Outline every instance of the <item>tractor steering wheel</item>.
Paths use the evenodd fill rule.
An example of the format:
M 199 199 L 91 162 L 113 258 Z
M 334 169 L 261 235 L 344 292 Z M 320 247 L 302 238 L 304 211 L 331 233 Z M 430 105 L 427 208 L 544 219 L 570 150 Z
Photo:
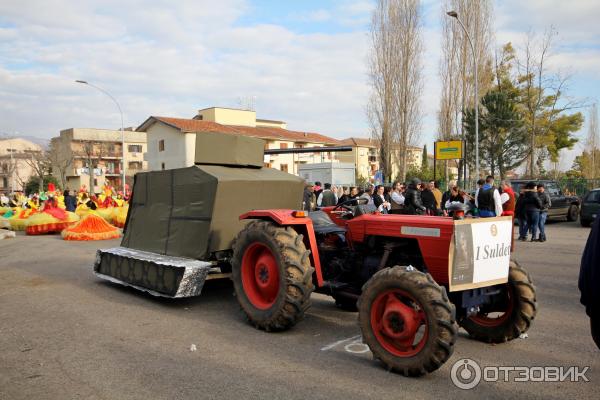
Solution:
M 367 199 L 355 198 L 346 201 L 335 206 L 332 212 L 334 212 L 341 208 L 342 209 L 351 212 L 355 211 L 350 207 L 347 205 L 355 202 L 357 205 L 361 203 L 361 200 L 365 200 Z

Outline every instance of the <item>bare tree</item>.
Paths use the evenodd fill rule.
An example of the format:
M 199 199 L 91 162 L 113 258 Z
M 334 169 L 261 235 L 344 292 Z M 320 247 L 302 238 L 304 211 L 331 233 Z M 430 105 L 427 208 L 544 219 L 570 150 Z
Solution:
M 422 90 L 422 56 L 423 50 L 421 28 L 420 2 L 416 0 L 379 0 L 372 16 L 371 29 L 371 51 L 369 63 L 372 92 L 367 108 L 367 115 L 370 121 L 372 136 L 378 141 L 380 164 L 385 180 L 392 181 L 393 161 L 398 163 L 398 177 L 405 179 L 406 171 L 408 146 L 412 145 L 420 133 L 421 114 L 420 97 Z
M 596 159 L 597 154 L 600 149 L 600 142 L 598 122 L 598 115 L 597 106 L 594 102 L 590 109 L 588 126 L 588 133 L 585 144 L 586 148 L 590 155 L 590 172 L 585 175 L 591 178 L 595 178 L 598 170 L 598 165 L 600 164 L 600 160 Z
M 456 20 L 447 16 L 446 11 L 455 10 L 472 38 L 474 43 L 478 69 L 478 85 L 479 97 L 488 92 L 492 85 L 493 74 L 492 63 L 493 25 L 492 17 L 493 9 L 491 0 L 446 0 L 443 4 L 441 9 L 442 29 L 442 55 L 439 72 L 442 84 L 442 92 L 440 98 L 440 108 L 438 114 L 438 139 L 447 140 L 460 138 L 464 140 L 464 133 L 462 120 L 466 109 L 474 107 L 474 73 L 473 58 L 468 40 L 463 30 Z
M 30 166 L 32 170 L 34 175 L 38 178 L 39 184 L 39 190 L 42 191 L 44 190 L 44 178 L 50 174 L 51 168 L 51 164 L 48 158 L 48 155 L 46 151 L 33 151 L 29 153 L 29 157 L 26 157 L 25 160 L 26 164 Z
M 98 165 L 100 161 L 105 154 L 105 150 L 104 143 L 100 141 L 93 141 L 84 141 L 79 155 L 82 156 L 87 166 L 89 177 L 89 185 L 88 190 L 93 194 L 94 184 L 94 170 Z
M 584 118 L 578 113 L 568 117 L 564 112 L 585 106 L 584 101 L 571 98 L 565 95 L 570 76 L 549 71 L 548 60 L 552 53 L 553 39 L 557 32 L 551 26 L 540 39 L 534 32 L 529 32 L 521 55 L 517 56 L 522 109 L 525 124 L 529 137 L 530 150 L 527 158 L 526 169 L 526 175 L 533 177 L 537 176 L 543 165 L 544 160 L 549 154 L 556 162 L 560 149 L 553 148 L 553 142 L 556 138 L 557 132 L 569 136 L 570 132 L 578 130 Z M 575 117 L 573 121 L 565 121 L 570 117 Z
M 73 153 L 69 151 L 62 151 L 60 141 L 54 139 L 50 141 L 50 145 L 48 151 L 48 158 L 50 162 L 52 169 L 53 173 L 57 174 L 60 179 L 61 186 L 64 190 L 66 188 L 67 184 L 66 178 L 68 169 L 72 166 L 73 160 Z

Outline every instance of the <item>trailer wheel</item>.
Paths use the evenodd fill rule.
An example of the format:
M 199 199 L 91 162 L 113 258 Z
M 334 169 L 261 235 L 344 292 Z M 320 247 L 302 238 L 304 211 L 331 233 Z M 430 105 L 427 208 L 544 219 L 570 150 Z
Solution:
M 510 262 L 508 283 L 504 287 L 502 302 L 490 309 L 483 309 L 475 316 L 463 318 L 459 323 L 474 339 L 491 343 L 502 343 L 516 338 L 529 329 L 532 321 L 535 317 L 537 312 L 536 301 L 536 293 L 529 274 L 514 261 Z
M 364 341 L 369 347 L 375 358 L 380 360 L 386 368 L 406 376 L 420 376 L 440 368 L 452 354 L 458 328 L 455 319 L 455 307 L 448 299 L 445 289 L 437 284 L 429 274 L 425 274 L 410 267 L 395 266 L 381 270 L 372 276 L 363 287 L 363 292 L 358 302 L 359 314 L 359 323 Z
M 238 235 L 233 245 L 232 278 L 237 299 L 248 320 L 257 328 L 269 331 L 280 331 L 290 328 L 303 318 L 305 311 L 310 307 L 310 296 L 314 288 L 312 280 L 313 267 L 310 262 L 309 253 L 303 242 L 303 236 L 290 227 L 280 227 L 269 221 L 256 220 L 249 223 Z

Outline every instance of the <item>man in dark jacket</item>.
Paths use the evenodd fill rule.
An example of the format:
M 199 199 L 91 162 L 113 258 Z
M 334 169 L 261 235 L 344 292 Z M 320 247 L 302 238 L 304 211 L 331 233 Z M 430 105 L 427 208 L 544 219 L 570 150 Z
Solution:
M 537 185 L 538 197 L 540 198 L 541 206 L 539 220 L 538 227 L 539 225 L 539 236 L 538 241 L 542 242 L 546 242 L 545 225 L 547 218 L 548 210 L 551 206 L 551 200 L 549 194 L 545 190 L 543 183 Z
M 436 201 L 435 196 L 429 186 L 422 185 L 422 189 L 421 194 L 422 205 L 426 208 L 427 215 L 435 215 L 436 205 Z
M 523 193 L 519 197 L 516 207 L 516 213 L 519 218 L 520 230 L 519 240 L 523 241 L 527 240 L 527 228 L 531 229 L 532 236 L 531 241 L 533 242 L 537 241 L 536 237 L 539 220 L 539 213 L 542 206 L 536 190 L 536 186 L 534 182 L 528 182 Z M 526 227 L 523 227 L 521 221 L 524 216 L 527 222 Z
M 307 184 L 305 187 L 304 191 L 303 200 L 303 209 L 310 212 L 310 211 L 314 211 L 316 207 L 316 197 L 314 191 L 314 186 L 311 184 Z
M 407 214 L 424 214 L 426 210 L 422 203 L 421 193 L 417 186 L 422 182 L 417 178 L 413 178 L 409 184 L 407 189 L 405 193 L 405 203 L 404 201 L 405 209 Z
M 581 293 L 581 303 L 586 307 L 586 313 L 590 319 L 591 330 L 592 338 L 600 350 L 600 217 L 597 217 L 593 225 L 582 256 L 581 263 L 578 286 Z
M 65 190 L 63 194 L 64 198 L 64 202 L 66 211 L 74 212 L 76 211 L 77 203 L 77 199 L 73 196 L 69 190 Z

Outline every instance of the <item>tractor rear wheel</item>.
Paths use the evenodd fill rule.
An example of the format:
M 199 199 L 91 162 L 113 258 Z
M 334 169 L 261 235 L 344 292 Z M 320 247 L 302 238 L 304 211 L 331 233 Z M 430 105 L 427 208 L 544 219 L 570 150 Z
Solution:
M 503 299 L 494 306 L 486 308 L 485 305 L 480 312 L 474 316 L 463 318 L 459 323 L 474 339 L 491 343 L 502 343 L 516 338 L 529 329 L 532 321 L 536 315 L 536 293 L 529 274 L 514 261 L 510 261 L 508 282 L 505 286 L 502 293 Z
M 380 360 L 388 370 L 392 370 L 406 376 L 420 376 L 437 369 L 446 362 L 452 353 L 458 329 L 455 319 L 455 307 L 449 300 L 444 288 L 438 285 L 429 274 L 425 274 L 410 267 L 395 266 L 381 270 L 372 276 L 363 287 L 363 291 L 358 303 L 359 313 L 359 323 L 362 333 L 363 340 L 369 347 L 375 358 Z
M 290 227 L 281 227 L 269 221 L 256 220 L 249 223 L 238 235 L 233 245 L 232 278 L 237 299 L 248 319 L 255 327 L 269 331 L 280 331 L 290 328 L 303 318 L 305 311 L 310 307 L 310 296 L 314 288 L 312 277 L 313 269 L 309 257 L 310 252 L 306 248 L 303 242 L 303 236 Z

